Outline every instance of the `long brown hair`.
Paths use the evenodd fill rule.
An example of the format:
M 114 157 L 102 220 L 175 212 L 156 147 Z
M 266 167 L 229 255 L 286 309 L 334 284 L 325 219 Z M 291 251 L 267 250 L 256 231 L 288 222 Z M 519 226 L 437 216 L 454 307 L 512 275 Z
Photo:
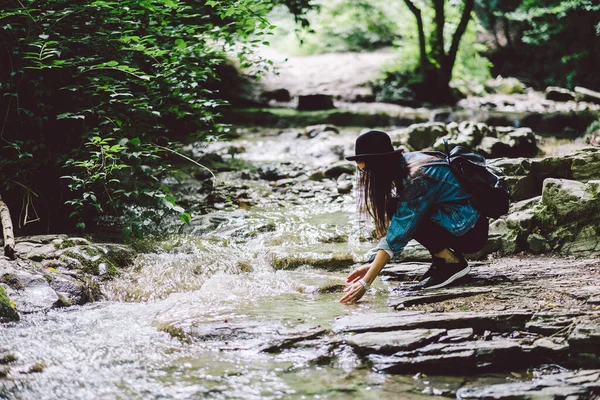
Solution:
M 418 173 L 419 167 L 427 162 L 429 158 L 414 161 L 408 164 L 403 156 L 396 155 L 373 158 L 366 161 L 364 169 L 358 171 L 357 180 L 357 208 L 361 216 L 369 215 L 373 218 L 376 234 L 378 238 L 385 236 L 391 219 L 395 212 L 398 198 L 402 197 L 405 181 Z

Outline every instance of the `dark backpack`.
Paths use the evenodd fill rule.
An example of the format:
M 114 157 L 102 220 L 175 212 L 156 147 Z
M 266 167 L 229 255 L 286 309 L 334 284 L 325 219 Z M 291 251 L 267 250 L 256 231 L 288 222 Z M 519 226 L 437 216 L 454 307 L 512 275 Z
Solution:
M 444 164 L 448 164 L 451 170 L 457 179 L 468 193 L 472 195 L 471 204 L 484 215 L 491 218 L 497 218 L 508 213 L 510 200 L 510 191 L 499 172 L 486 165 L 486 159 L 481 155 L 461 146 L 455 146 L 452 150 L 448 151 L 448 144 L 445 140 L 445 154 L 438 152 L 433 152 L 425 153 L 444 158 Z

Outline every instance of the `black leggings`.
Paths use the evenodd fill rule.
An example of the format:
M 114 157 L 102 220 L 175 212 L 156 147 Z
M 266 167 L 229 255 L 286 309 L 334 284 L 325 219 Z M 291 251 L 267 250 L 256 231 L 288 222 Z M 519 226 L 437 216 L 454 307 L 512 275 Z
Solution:
M 414 239 L 428 249 L 432 255 L 437 253 L 446 248 L 449 248 L 460 253 L 473 253 L 478 251 L 484 247 L 487 241 L 489 227 L 488 220 L 485 216 L 481 216 L 474 227 L 461 236 L 455 236 L 428 218 L 423 219 L 417 228 Z

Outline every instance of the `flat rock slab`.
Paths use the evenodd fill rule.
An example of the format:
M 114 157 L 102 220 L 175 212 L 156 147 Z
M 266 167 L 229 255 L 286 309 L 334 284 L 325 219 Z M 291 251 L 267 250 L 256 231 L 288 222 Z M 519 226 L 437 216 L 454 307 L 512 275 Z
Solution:
M 435 303 L 451 299 L 464 298 L 489 293 L 494 289 L 489 287 L 457 287 L 455 288 L 448 288 L 440 290 L 428 291 L 420 291 L 419 294 L 402 296 L 390 296 L 389 306 L 395 309 L 407 307 L 415 305 Z
M 512 400 L 555 399 L 595 399 L 600 393 L 600 370 L 584 370 L 577 372 L 571 372 L 546 376 L 531 382 L 520 382 L 494 385 L 483 387 L 466 387 L 462 388 L 457 391 L 456 398 L 462 400 L 495 400 L 508 399 Z
M 448 374 L 480 372 L 491 369 L 497 370 L 503 365 L 509 365 L 514 366 L 517 358 L 522 364 L 524 352 L 517 341 L 508 339 L 501 339 L 490 341 L 470 341 L 453 344 L 435 343 L 416 350 L 408 351 L 401 351 L 389 356 L 377 355 L 370 355 L 369 359 L 376 370 L 389 373 L 410 373 L 421 372 L 443 374 Z
M 534 313 L 527 311 L 516 311 L 495 313 L 469 312 L 427 313 L 406 311 L 408 312 L 378 313 L 367 315 L 354 315 L 340 318 L 333 322 L 332 326 L 333 332 L 354 332 L 407 330 L 421 328 L 453 329 L 466 328 L 473 328 L 477 333 L 487 330 L 499 332 L 515 329 L 522 329 L 527 321 L 531 319 Z
M 590 353 L 596 355 L 595 360 L 599 367 L 600 367 L 600 343 L 600 323 L 597 319 L 595 322 L 589 321 L 582 322 L 575 327 L 568 339 L 569 345 L 574 352 L 583 353 Z
M 368 354 L 372 353 L 389 354 L 404 350 L 408 350 L 421 347 L 441 338 L 447 331 L 443 329 L 417 329 L 408 331 L 374 332 L 361 333 L 354 335 L 346 335 L 345 341 L 357 349 L 359 353 Z

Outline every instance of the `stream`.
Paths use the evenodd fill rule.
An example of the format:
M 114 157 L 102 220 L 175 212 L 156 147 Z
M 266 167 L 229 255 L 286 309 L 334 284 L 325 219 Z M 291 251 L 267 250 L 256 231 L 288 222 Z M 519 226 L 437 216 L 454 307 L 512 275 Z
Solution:
M 161 251 L 140 254 L 133 265 L 104 287 L 107 301 L 25 315 L 20 322 L 5 324 L 0 329 L 0 346 L 18 357 L 8 379 L 0 379 L 0 398 L 15 399 L 288 399 L 416 399 L 439 395 L 454 396 L 458 388 L 472 384 L 482 385 L 531 378 L 529 372 L 464 376 L 391 375 L 375 372 L 342 340 L 331 332 L 332 322 L 339 317 L 389 311 L 388 300 L 393 284 L 378 279 L 370 293 L 357 305 L 338 304 L 346 275 L 374 243 L 365 240 L 356 217 L 353 193 L 339 194 L 334 180 L 311 180 L 307 177 L 340 160 L 342 154 L 349 149 L 359 130 L 348 130 L 337 134 L 326 132 L 311 140 L 293 131 L 278 133 L 252 132 L 233 142 L 215 142 L 207 147 L 190 146 L 190 152 L 218 152 L 226 158 L 232 145 L 242 149 L 234 157 L 253 164 L 255 170 L 222 172 L 218 177 L 219 185 L 250 193 L 250 205 L 239 207 L 230 202 L 216 203 L 214 212 L 198 216 L 182 233 L 164 238 L 159 245 Z M 256 171 L 264 177 L 276 170 L 286 175 L 275 179 L 255 179 Z M 285 345 L 301 341 L 300 347 Z

